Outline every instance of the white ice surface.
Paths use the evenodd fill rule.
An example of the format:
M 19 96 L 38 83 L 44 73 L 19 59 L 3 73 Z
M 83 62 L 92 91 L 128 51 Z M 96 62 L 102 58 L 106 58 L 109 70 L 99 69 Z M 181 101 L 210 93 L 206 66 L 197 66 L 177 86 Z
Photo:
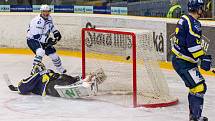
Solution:
M 28 76 L 30 72 L 33 58 L 33 56 L 19 55 L 14 55 L 0 54 L 0 86 L 1 84 L 0 93 L 0 121 L 188 121 L 188 114 L 187 89 L 182 82 L 175 73 L 174 71 L 164 70 L 164 75 L 165 73 L 172 94 L 178 97 L 180 101 L 178 105 L 164 108 L 149 109 L 145 108 L 127 108 L 116 105 L 109 103 L 102 102 L 94 100 L 73 100 L 51 97 L 47 96 L 43 97 L 35 95 L 20 95 L 15 92 L 11 92 L 6 85 L 2 77 L 2 73 L 8 73 L 15 84 L 21 79 Z M 210 121 L 215 121 L 215 77 L 205 76 L 207 82 L 208 88 L 207 92 L 205 96 L 205 103 L 204 107 L 203 114 L 208 117 Z M 68 73 L 74 76 L 79 75 L 81 71 L 80 66 L 81 62 L 79 58 L 66 57 L 62 57 L 63 65 L 68 69 Z M 54 68 L 50 59 L 45 57 L 44 62 L 48 68 Z

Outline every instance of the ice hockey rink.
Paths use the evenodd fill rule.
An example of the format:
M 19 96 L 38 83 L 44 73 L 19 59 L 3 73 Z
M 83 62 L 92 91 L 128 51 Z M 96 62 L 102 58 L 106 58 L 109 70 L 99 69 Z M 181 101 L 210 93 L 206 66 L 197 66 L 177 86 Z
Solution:
M 15 92 L 11 92 L 4 81 L 2 76 L 4 73 L 8 73 L 13 83 L 16 84 L 20 80 L 28 76 L 30 72 L 32 63 L 33 55 L 0 54 L 0 74 L 1 72 L 0 81 L 1 86 L 0 91 L 0 121 L 188 121 L 188 115 L 187 88 L 185 88 L 184 84 L 176 74 L 173 70 L 162 69 L 167 79 L 171 94 L 179 98 L 179 104 L 174 106 L 169 107 L 152 109 L 146 108 L 128 108 L 113 104 L 94 100 L 73 99 L 75 100 L 68 99 L 58 98 L 48 96 L 44 97 L 35 95 L 20 95 Z M 207 92 L 205 96 L 205 103 L 203 113 L 203 115 L 208 117 L 210 121 L 215 121 L 215 82 L 215 76 L 205 76 L 208 87 Z M 67 56 L 61 56 L 64 65 L 68 70 L 68 74 L 75 76 L 81 74 L 81 62 L 80 58 L 71 57 Z M 47 68 L 54 68 L 50 59 L 46 57 L 43 62 L 45 62 Z

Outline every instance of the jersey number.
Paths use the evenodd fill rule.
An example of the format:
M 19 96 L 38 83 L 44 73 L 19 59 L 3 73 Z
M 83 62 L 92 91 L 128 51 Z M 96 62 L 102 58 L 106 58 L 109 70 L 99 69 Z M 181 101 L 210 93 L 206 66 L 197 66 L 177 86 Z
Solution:
M 196 84 L 197 84 L 205 79 L 203 77 L 197 68 L 194 68 L 188 71 L 190 75 Z
M 38 21 L 37 24 L 41 24 L 41 21 Z

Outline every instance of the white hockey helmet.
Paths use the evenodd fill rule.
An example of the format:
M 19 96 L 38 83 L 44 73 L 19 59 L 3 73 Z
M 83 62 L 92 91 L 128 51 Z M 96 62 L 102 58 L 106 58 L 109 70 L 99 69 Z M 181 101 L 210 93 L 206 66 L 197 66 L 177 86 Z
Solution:
M 41 4 L 40 11 L 51 11 L 50 7 L 46 4 L 42 5 Z

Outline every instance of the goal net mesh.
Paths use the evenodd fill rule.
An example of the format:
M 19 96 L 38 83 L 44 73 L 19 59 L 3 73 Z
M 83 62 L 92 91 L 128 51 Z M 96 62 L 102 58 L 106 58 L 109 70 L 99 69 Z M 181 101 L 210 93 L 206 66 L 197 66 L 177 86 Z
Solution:
M 157 58 L 158 55 L 154 47 L 152 37 L 152 32 L 145 30 L 111 28 L 99 29 L 92 29 L 84 28 L 82 31 L 82 68 L 83 76 L 102 68 L 107 76 L 107 78 L 103 83 L 99 85 L 99 90 L 97 96 L 92 98 L 124 106 L 133 107 L 145 106 L 146 107 L 160 107 L 172 105 L 177 103 L 177 99 L 169 94 L 169 89 L 166 81 L 159 66 Z

